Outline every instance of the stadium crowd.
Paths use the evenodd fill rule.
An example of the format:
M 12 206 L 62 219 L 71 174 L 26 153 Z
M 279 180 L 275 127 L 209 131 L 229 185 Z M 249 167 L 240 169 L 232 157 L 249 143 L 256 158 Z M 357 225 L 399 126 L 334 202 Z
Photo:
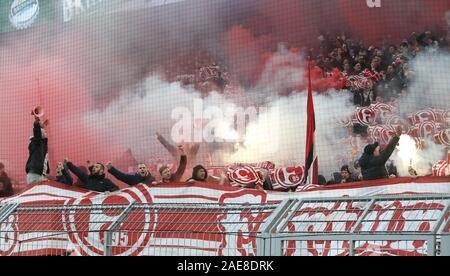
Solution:
M 320 46 L 308 50 L 309 59 L 314 61 L 315 67 L 324 79 L 338 73 L 339 77 L 345 80 L 339 88 L 349 90 L 353 95 L 354 106 L 369 106 L 373 103 L 391 101 L 403 94 L 407 93 L 408 86 L 414 79 L 414 71 L 411 70 L 410 63 L 419 53 L 424 51 L 435 52 L 449 49 L 446 34 L 437 35 L 427 31 L 419 34 L 413 33 L 398 45 L 390 44 L 385 40 L 380 46 L 367 46 L 362 42 L 342 35 L 335 38 L 328 34 L 319 36 Z M 49 121 L 42 122 L 35 114 L 34 119 L 33 134 L 29 146 L 29 158 L 26 165 L 27 180 L 28 184 L 49 180 L 53 180 L 69 186 L 76 186 L 99 192 L 119 190 L 118 186 L 106 176 L 107 172 L 117 180 L 131 186 L 141 183 L 149 185 L 156 185 L 160 183 L 181 182 L 186 170 L 192 170 L 192 175 L 186 182 L 207 182 L 225 185 L 233 185 L 231 177 L 224 171 L 218 176 L 209 175 L 208 169 L 201 165 L 194 164 L 199 145 L 194 145 L 187 149 L 182 146 L 173 146 L 160 135 L 156 134 L 157 139 L 179 163 L 176 169 L 168 166 L 159 166 L 158 171 L 159 176 L 152 175 L 146 164 L 137 164 L 137 172 L 130 174 L 120 171 L 110 162 L 105 164 L 88 162 L 85 166 L 78 166 L 66 159 L 56 165 L 56 176 L 51 177 L 48 159 L 47 135 L 45 131 Z M 162 65 L 161 68 L 167 80 L 178 81 L 185 85 L 193 85 L 199 90 L 205 93 L 212 90 L 223 91 L 229 85 L 245 86 L 240 80 L 233 78 L 231 73 L 227 71 L 227 64 L 216 61 L 205 53 L 200 53 L 193 58 L 185 57 L 186 62 L 174 63 Z M 386 165 L 401 133 L 401 128 L 394 135 L 386 150 L 382 151 L 377 143 L 366 146 L 362 157 L 354 164 L 345 165 L 337 172 L 333 174 L 333 179 L 327 181 L 324 176 L 319 176 L 319 185 L 346 183 L 358 181 L 394 177 L 398 175 L 393 164 Z M 238 183 L 239 186 L 264 190 L 278 190 L 265 170 L 259 170 L 253 183 Z M 13 194 L 11 180 L 5 171 L 5 166 L 0 162 L 0 197 L 7 197 Z M 362 126 L 354 125 L 354 132 L 359 133 Z M 295 191 L 295 189 L 281 188 L 285 191 Z M 70 173 L 77 177 L 76 182 Z M 362 78 L 369 81 L 361 81 Z

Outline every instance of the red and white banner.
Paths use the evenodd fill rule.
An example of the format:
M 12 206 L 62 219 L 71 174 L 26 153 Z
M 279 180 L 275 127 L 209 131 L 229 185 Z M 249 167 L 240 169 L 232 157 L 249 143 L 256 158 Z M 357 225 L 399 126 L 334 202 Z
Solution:
M 113 255 L 227 255 L 250 256 L 255 255 L 257 250 L 256 235 L 264 221 L 270 216 L 270 212 L 253 213 L 244 207 L 250 204 L 262 204 L 276 203 L 288 198 L 357 197 L 380 195 L 421 194 L 450 194 L 450 178 L 401 178 L 394 179 L 316 187 L 295 193 L 269 192 L 203 183 L 180 183 L 162 184 L 154 186 L 139 185 L 108 194 L 92 192 L 51 182 L 34 185 L 13 197 L 1 200 L 0 203 L 21 203 L 21 207 L 42 204 L 58 206 L 85 205 L 86 208 L 61 209 L 52 212 L 48 211 L 37 219 L 36 214 L 23 212 L 15 213 L 0 225 L 0 255 L 61 255 L 74 250 L 81 255 L 103 255 L 105 248 L 105 230 L 111 226 L 112 221 L 120 216 L 121 212 L 91 208 L 96 205 L 127 204 L 131 202 L 153 204 L 195 203 L 200 204 L 237 204 L 245 208 L 239 209 L 239 213 L 219 209 L 209 212 L 201 211 L 187 214 L 180 208 L 179 212 L 155 208 L 154 211 L 134 210 L 121 224 L 113 236 L 111 251 Z M 331 211 L 322 213 L 330 220 L 328 227 L 331 231 L 339 226 L 332 219 L 334 206 L 324 206 Z M 400 234 L 404 226 L 409 231 L 416 226 L 418 231 L 427 225 L 393 225 Z M 373 223 L 372 230 L 379 231 L 384 229 L 385 223 Z M 323 253 L 323 244 L 317 242 L 310 249 Z M 357 214 L 361 213 L 364 206 L 354 206 L 352 210 Z M 411 203 L 398 201 L 388 203 L 400 206 Z M 317 206 L 309 204 L 309 208 L 324 208 L 323 203 L 317 203 Z M 390 213 L 384 213 L 383 222 L 389 220 Z M 205 222 L 201 229 L 194 222 Z M 299 252 L 285 252 L 286 255 L 295 255 Z M 381 218 L 374 213 L 374 222 Z M 296 226 L 289 228 L 294 232 Z M 238 224 L 240 231 L 235 231 Z M 177 222 L 175 230 L 173 222 Z M 408 255 L 408 252 L 398 253 Z M 37 222 L 32 224 L 23 222 Z M 340 246 L 345 249 L 345 244 Z

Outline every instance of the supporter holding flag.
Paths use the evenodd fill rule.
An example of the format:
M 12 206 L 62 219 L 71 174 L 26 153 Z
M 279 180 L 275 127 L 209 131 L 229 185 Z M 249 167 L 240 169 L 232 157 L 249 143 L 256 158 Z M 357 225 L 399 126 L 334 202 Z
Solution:
M 105 177 L 105 168 L 103 164 L 97 163 L 93 165 L 90 171 L 90 175 L 86 174 L 76 166 L 70 162 L 69 162 L 67 158 L 64 161 L 64 165 L 66 165 L 70 171 L 74 173 L 80 180 L 82 184 L 81 187 L 92 191 L 101 192 L 107 192 L 105 191 L 114 192 L 120 189 L 110 180 Z
M 155 178 L 152 176 L 147 167 L 145 164 L 138 164 L 138 169 L 136 173 L 134 174 L 126 174 L 113 167 L 113 166 L 110 160 L 106 165 L 108 172 L 112 175 L 117 179 L 131 186 L 136 185 L 141 183 L 148 184 L 152 184 L 156 182 Z
M 367 145 L 364 149 L 364 153 L 359 160 L 359 164 L 362 170 L 363 180 L 372 180 L 389 178 L 389 176 L 385 166 L 387 161 L 388 161 L 400 139 L 400 135 L 402 134 L 402 128 L 399 126 L 396 130 L 395 138 L 393 137 L 383 152 L 380 152 L 380 147 L 378 143 L 371 144 Z

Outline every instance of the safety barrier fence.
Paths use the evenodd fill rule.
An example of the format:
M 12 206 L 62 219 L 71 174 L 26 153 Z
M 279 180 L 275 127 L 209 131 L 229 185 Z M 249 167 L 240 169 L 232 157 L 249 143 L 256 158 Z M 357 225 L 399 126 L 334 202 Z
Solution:
M 0 255 L 113 255 L 212 256 L 245 255 L 276 256 L 365 256 L 369 255 L 420 256 L 450 255 L 450 195 L 405 195 L 399 196 L 301 199 L 291 198 L 278 202 L 261 204 L 239 203 L 197 204 L 177 203 L 152 204 L 144 203 L 87 205 L 11 204 L 0 205 Z

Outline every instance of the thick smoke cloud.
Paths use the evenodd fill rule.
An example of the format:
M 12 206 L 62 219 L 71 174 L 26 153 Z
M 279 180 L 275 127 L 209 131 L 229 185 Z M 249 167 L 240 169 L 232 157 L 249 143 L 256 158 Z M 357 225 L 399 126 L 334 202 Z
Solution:
M 163 132 L 168 131 L 168 109 L 179 103 L 174 98 L 183 99 L 182 93 L 188 93 L 191 100 L 195 92 L 174 88 L 176 84 L 156 83 L 148 77 L 161 69 L 161 64 L 177 64 L 179 55 L 189 56 L 197 52 L 205 52 L 227 65 L 231 72 L 248 83 L 249 96 L 243 100 L 248 105 L 280 100 L 275 97 L 265 97 L 272 91 L 258 85 L 269 79 L 264 74 L 269 54 L 275 52 L 280 42 L 302 48 L 316 46 L 319 32 L 351 33 L 369 43 L 374 43 L 382 36 L 391 36 L 393 40 L 406 37 L 412 32 L 443 25 L 445 11 L 450 9 L 450 1 L 401 0 L 397 1 L 383 1 L 382 9 L 368 9 L 364 1 L 327 0 L 297 1 L 248 0 L 214 1 L 198 0 L 127 13 L 100 13 L 75 19 L 69 23 L 44 26 L 7 34 L 0 34 L 0 92 L 2 113 L 7 115 L 0 117 L 0 159 L 5 162 L 10 173 L 17 178 L 23 178 L 24 166 L 27 156 L 27 145 L 32 123 L 29 112 L 36 103 L 42 105 L 50 122 L 50 140 L 52 164 L 66 156 L 77 162 L 83 162 L 87 159 L 98 160 L 110 159 L 121 154 L 125 149 L 137 147 L 133 152 L 143 152 L 142 148 L 148 146 L 149 156 L 160 146 L 147 141 L 157 127 Z M 129 115 L 129 122 L 112 125 L 108 120 L 115 120 L 111 110 L 119 106 L 128 111 L 135 109 L 152 117 Z M 174 97 L 160 98 L 157 85 L 167 87 L 167 92 L 179 91 Z M 120 135 L 111 140 L 106 127 L 114 127 Z M 143 97 L 140 89 L 134 87 L 147 83 Z M 124 111 L 116 113 L 121 123 L 125 115 Z M 159 112 L 146 113 L 153 108 Z M 149 123 L 156 127 L 142 127 Z M 147 103 L 140 108 L 141 101 Z

